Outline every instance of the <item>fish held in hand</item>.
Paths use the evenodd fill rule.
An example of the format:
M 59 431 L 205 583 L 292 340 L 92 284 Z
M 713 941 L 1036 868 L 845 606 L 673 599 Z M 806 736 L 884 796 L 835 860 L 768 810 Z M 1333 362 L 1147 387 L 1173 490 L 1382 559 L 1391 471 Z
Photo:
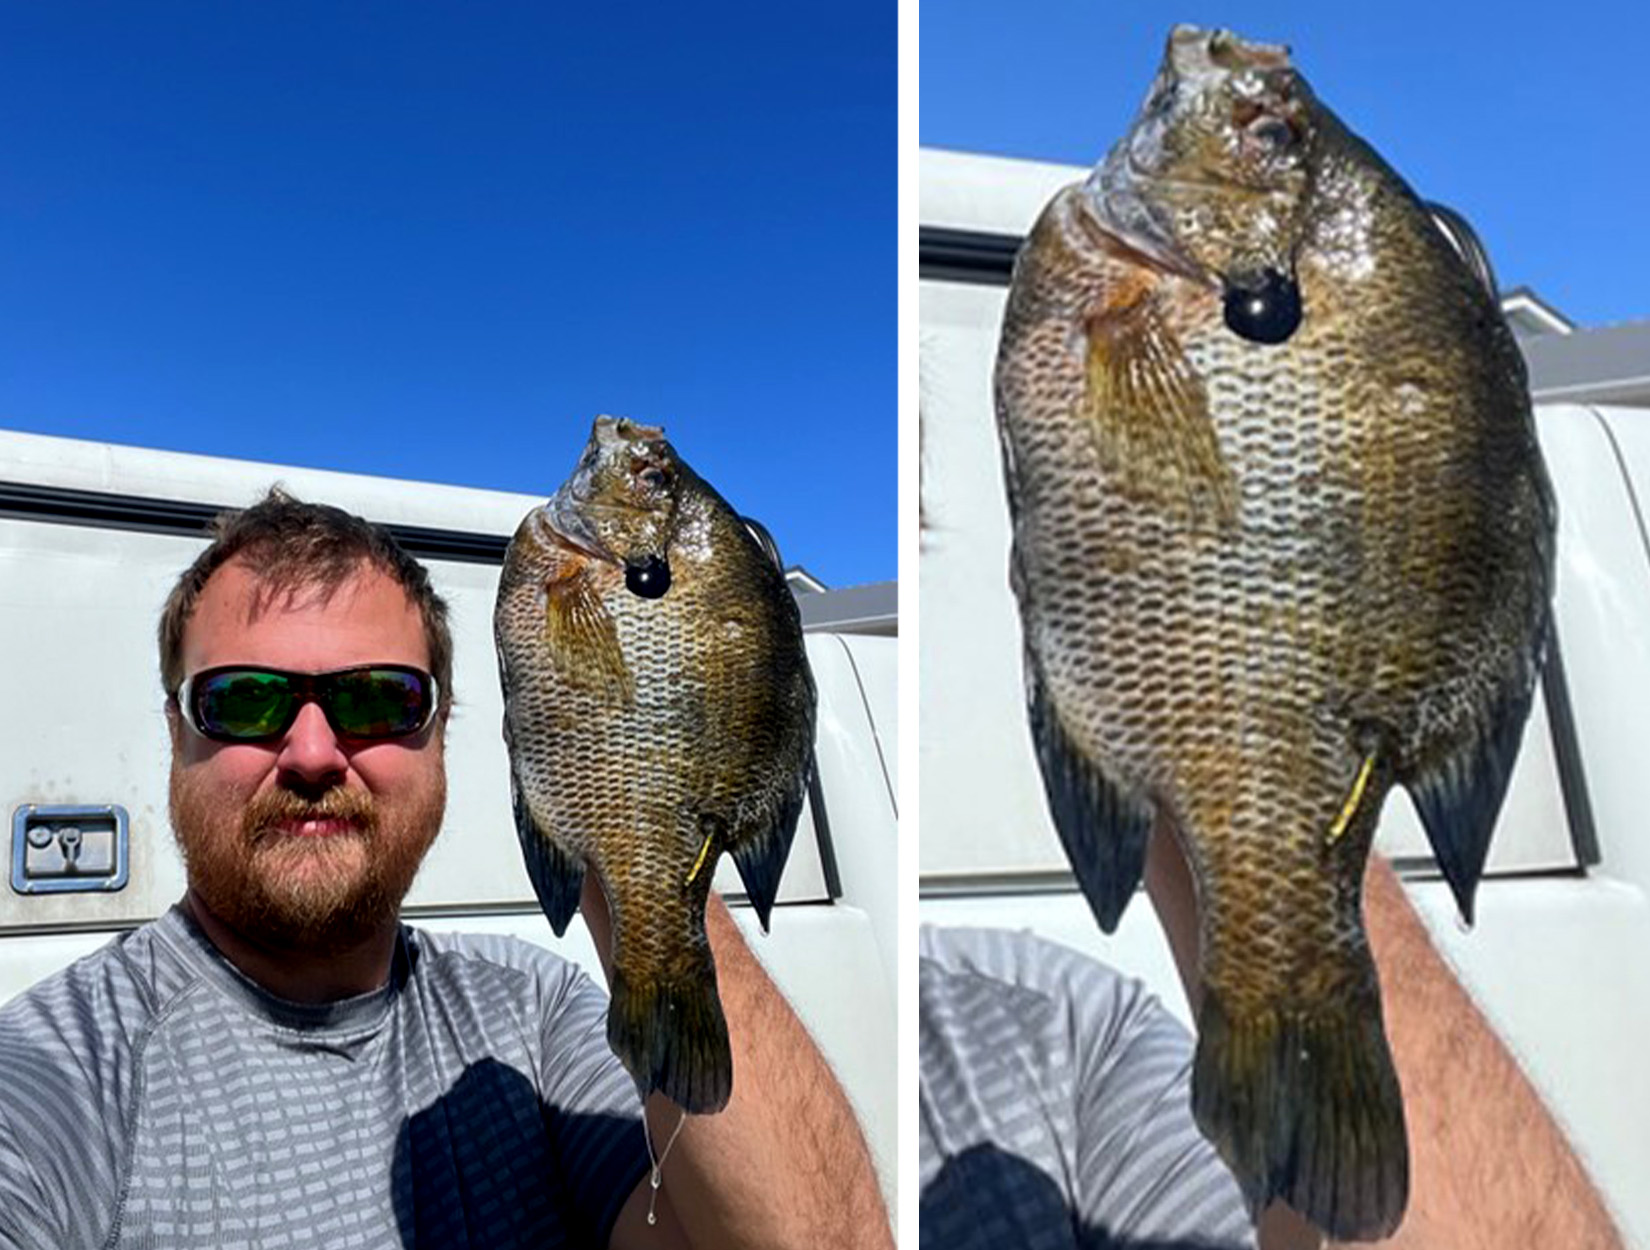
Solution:
M 816 700 L 796 606 L 779 565 L 727 503 L 685 464 L 657 428 L 602 416 L 573 474 L 548 502 L 525 517 L 507 550 L 495 612 L 515 821 L 528 872 L 552 928 L 561 936 L 577 908 L 586 866 L 596 872 L 610 908 L 613 932 L 608 1040 L 644 1096 L 656 1089 L 691 1113 L 724 1108 L 732 1089 L 732 1056 L 703 915 L 720 854 L 731 854 L 765 930 L 802 806 L 810 767 Z
M 1139 881 L 1153 821 L 1174 832 L 1194 874 L 1201 941 L 1193 1113 L 1258 1208 L 1279 1197 L 1338 1239 L 1377 1239 L 1397 1227 L 1407 1201 L 1408 1161 L 1401 1095 L 1383 1032 L 1377 977 L 1361 922 L 1361 885 L 1380 809 L 1391 786 L 1407 788 L 1464 917 L 1468 917 L 1536 685 L 1549 632 L 1555 510 L 1534 432 L 1523 362 L 1495 300 L 1404 181 L 1316 99 L 1284 49 L 1181 26 L 1138 118 L 1088 180 L 1055 196 L 1019 254 L 1002 330 L 994 387 L 1013 530 L 1011 577 L 1021 611 L 1030 722 L 1054 824 L 1101 926 L 1113 930 Z

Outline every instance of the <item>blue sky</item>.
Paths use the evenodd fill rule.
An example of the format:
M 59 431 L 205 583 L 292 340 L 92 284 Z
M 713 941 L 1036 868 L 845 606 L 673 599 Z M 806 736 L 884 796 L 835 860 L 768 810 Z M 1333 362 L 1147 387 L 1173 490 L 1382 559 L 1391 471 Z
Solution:
M 1096 162 L 1128 124 L 1152 80 L 1168 30 L 1176 22 L 1228 27 L 1247 37 L 1288 44 L 1315 91 L 1425 196 L 1449 204 L 1468 216 L 1487 245 L 1503 288 L 1526 285 L 1583 326 L 1650 317 L 1650 233 L 1644 223 L 1650 188 L 1650 114 L 1644 90 L 1650 7 L 1590 0 L 1554 6 L 1390 0 L 1373 5 L 1334 5 L 1318 0 L 1162 3 L 1036 0 L 1011 8 L 1000 0 L 930 0 L 920 11 L 920 131 L 923 144 L 1087 165 Z
M 896 21 L 888 0 L 838 0 L 826 6 L 396 2 L 52 3 L 0 7 L 0 428 L 548 495 L 570 470 L 598 411 L 663 423 L 683 456 L 740 508 L 770 525 L 786 556 L 836 586 L 896 576 Z

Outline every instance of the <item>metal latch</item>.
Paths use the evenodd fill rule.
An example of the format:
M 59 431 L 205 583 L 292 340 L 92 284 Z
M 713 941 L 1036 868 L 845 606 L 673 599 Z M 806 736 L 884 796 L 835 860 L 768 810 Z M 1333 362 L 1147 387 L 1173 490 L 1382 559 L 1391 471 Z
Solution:
M 118 891 L 127 884 L 129 859 L 129 820 L 125 809 L 117 805 L 87 806 L 56 806 L 28 804 L 15 809 L 13 823 L 11 886 L 21 894 Z

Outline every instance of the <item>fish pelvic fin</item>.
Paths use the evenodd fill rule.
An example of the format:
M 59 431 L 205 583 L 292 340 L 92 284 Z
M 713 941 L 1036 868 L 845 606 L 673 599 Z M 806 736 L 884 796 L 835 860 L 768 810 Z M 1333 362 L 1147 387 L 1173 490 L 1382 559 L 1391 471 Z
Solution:
M 634 697 L 634 682 L 619 642 L 615 623 L 598 593 L 589 561 L 570 562 L 567 572 L 545 582 L 544 644 L 559 674 L 571 685 L 627 703 Z
M 1052 819 L 1075 874 L 1096 919 L 1105 933 L 1114 932 L 1142 877 L 1153 812 L 1150 800 L 1113 780 L 1070 739 L 1048 695 L 1040 665 L 1029 651 L 1025 662 L 1030 727 Z
M 724 1109 L 732 1093 L 733 1066 L 729 1036 L 717 992 L 715 971 L 707 946 L 700 965 L 666 979 L 632 977 L 620 964 L 614 964 L 608 1020 L 608 1043 L 635 1082 L 643 1100 L 656 1089 L 689 1114 L 710 1114 Z
M 1338 1241 L 1374 1241 L 1390 1236 L 1402 1220 L 1408 1197 L 1408 1151 L 1401 1092 L 1382 1028 L 1379 1002 L 1373 989 L 1364 997 L 1299 1013 L 1270 1011 L 1245 1018 L 1228 1014 L 1217 994 L 1206 987 L 1199 1017 L 1192 1090 L 1194 1119 L 1231 1168 L 1256 1216 L 1277 1197 Z
M 746 892 L 756 912 L 764 933 L 768 933 L 771 913 L 805 799 L 808 783 L 816 766 L 811 752 L 807 766 L 794 787 L 783 796 L 771 823 L 759 829 L 755 835 L 743 837 L 730 851 Z
M 513 768 L 511 774 L 512 809 L 526 869 L 542 908 L 555 934 L 563 937 L 579 904 L 585 870 L 583 861 L 562 851 L 540 827 L 533 817 Z
M 1540 659 L 1527 672 L 1503 690 L 1495 704 L 1473 724 L 1471 733 L 1447 752 L 1422 762 L 1404 780 L 1442 872 L 1451 889 L 1463 920 L 1470 925 L 1474 921 L 1476 891 L 1518 754 L 1540 670 Z
M 1128 280 L 1115 285 L 1085 319 L 1087 342 L 1085 401 L 1101 466 L 1117 478 L 1119 488 L 1201 528 L 1218 528 L 1236 523 L 1239 492 L 1234 474 L 1222 455 L 1202 379 L 1189 361 L 1156 291 L 1157 279 L 1135 269 Z

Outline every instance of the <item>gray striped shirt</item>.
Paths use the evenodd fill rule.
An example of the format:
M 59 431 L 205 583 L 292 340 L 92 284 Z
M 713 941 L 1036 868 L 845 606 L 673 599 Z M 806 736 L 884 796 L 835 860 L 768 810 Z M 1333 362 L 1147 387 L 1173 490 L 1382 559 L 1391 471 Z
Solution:
M 389 986 L 375 993 L 318 1007 L 275 999 L 235 971 L 182 911 L 175 909 L 35 987 L 0 1011 L 0 1247 L 483 1247 L 605 1245 L 618 1210 L 647 1169 L 636 1091 L 605 1045 L 605 997 L 575 966 L 529 944 L 502 938 L 438 935 L 405 928 Z
M 1223 1250 L 1254 1247 L 1254 1233 L 1240 1189 L 1190 1118 L 1191 1038 L 1142 986 L 1075 952 L 1021 932 L 924 928 L 919 981 L 921 1244 L 933 1250 L 1065 1250 L 1122 1247 L 1157 1250 Z

